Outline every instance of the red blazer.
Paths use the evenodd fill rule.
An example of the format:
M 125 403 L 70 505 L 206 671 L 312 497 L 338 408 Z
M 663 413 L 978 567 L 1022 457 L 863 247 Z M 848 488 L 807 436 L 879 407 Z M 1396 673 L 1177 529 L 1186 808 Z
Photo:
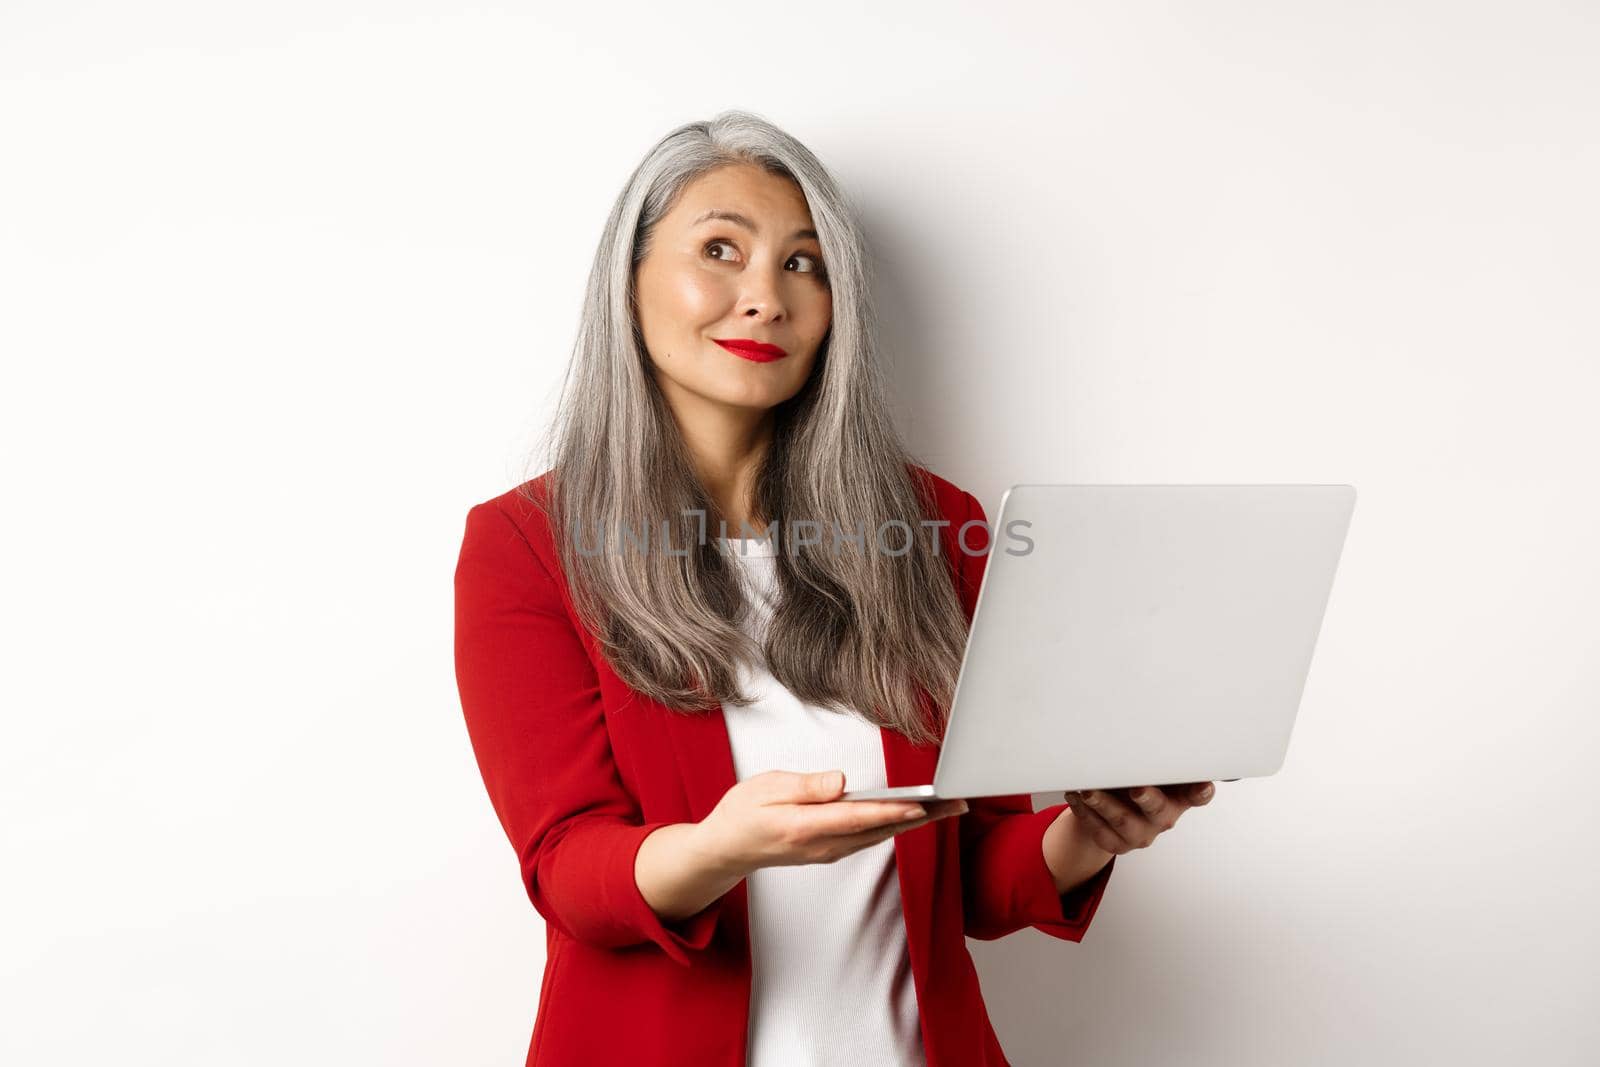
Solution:
M 470 508 L 455 575 L 455 653 L 458 684 L 469 736 L 495 812 L 517 853 L 524 888 L 546 924 L 547 956 L 527 1064 L 734 1067 L 745 1063 L 751 970 L 744 882 L 692 918 L 664 923 L 647 905 L 634 881 L 634 858 L 642 839 L 661 825 L 703 819 L 736 779 L 723 713 L 677 713 L 634 692 L 612 672 L 572 610 L 548 521 L 514 490 Z M 1034 812 L 1028 795 L 971 800 L 969 812 L 902 833 L 893 841 L 928 1067 L 972 1067 L 1007 1064 L 986 1012 L 965 938 L 995 939 L 1028 926 L 1069 942 L 1083 939 L 1116 861 L 1065 896 L 1058 895 L 1042 854 L 1041 835 L 1065 804 Z M 986 517 L 976 498 L 917 466 L 934 488 L 947 558 L 970 623 L 987 556 L 961 553 L 955 540 L 962 523 Z M 882 737 L 889 786 L 931 783 L 938 751 L 884 729 Z M 969 549 L 988 545 L 985 526 L 966 531 Z M 527 484 L 538 492 L 546 487 L 547 472 Z

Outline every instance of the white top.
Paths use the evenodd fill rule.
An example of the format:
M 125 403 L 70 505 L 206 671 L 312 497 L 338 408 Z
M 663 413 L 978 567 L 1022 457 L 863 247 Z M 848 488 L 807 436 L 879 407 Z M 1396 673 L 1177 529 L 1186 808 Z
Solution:
M 830 863 L 758 868 L 746 878 L 753 971 L 747 1063 L 750 1067 L 917 1067 L 925 1064 L 892 838 Z M 724 712 L 738 779 L 770 770 L 804 772 L 843 769 L 846 788 L 881 788 L 887 785 L 880 729 L 858 717 L 802 702 L 767 671 L 763 663 L 741 665 L 740 686 L 756 702 L 747 706 L 726 705 Z M 723 538 L 719 542 L 744 575 L 751 612 L 745 631 L 760 639 L 777 597 L 775 547 L 772 542 Z

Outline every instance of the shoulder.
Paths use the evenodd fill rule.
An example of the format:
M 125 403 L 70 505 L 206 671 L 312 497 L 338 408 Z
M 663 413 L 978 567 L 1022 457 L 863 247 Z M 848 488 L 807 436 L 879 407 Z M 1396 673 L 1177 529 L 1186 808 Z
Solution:
M 549 489 L 551 471 L 547 471 L 494 497 L 472 505 L 471 511 L 499 511 L 521 528 L 546 522 L 543 508 Z
M 551 472 L 547 471 L 498 495 L 471 505 L 468 510 L 466 524 L 468 540 L 481 539 L 509 542 L 522 542 L 548 571 L 557 559 L 550 522 L 544 510 Z

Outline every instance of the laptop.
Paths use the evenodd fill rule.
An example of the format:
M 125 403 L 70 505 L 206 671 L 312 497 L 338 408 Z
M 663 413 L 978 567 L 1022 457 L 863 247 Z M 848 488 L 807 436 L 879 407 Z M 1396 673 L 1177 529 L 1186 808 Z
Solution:
M 1283 765 L 1355 502 L 1354 486 L 1309 484 L 1223 485 L 1021 485 L 1009 488 L 992 523 L 989 556 L 932 783 L 845 792 L 842 799 L 949 799 L 1090 789 L 1103 790 L 1270 776 Z

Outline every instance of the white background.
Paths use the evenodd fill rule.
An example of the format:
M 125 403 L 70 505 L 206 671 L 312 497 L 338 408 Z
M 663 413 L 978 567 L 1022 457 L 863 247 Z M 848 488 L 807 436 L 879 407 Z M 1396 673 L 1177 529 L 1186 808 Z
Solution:
M 1596 1046 L 1597 746 L 1597 290 L 1600 286 L 1600 14 L 1593 3 L 1242 3 L 646 5 L 555 9 L 450 3 L 9 3 L 0 12 L 0 412 L 6 494 L 0 1059 L 17 1064 L 515 1064 L 524 1055 L 536 1004 L 543 936 L 472 761 L 451 672 L 451 578 L 467 507 L 514 485 L 571 349 L 584 278 L 610 201 L 647 147 L 676 124 L 742 106 L 810 144 L 863 207 L 884 274 L 899 414 L 920 458 L 994 507 L 1010 482 L 1349 482 L 1360 495 L 1288 760 L 1279 776 L 1230 784 L 1150 849 L 1124 857 L 1085 942 L 1065 945 L 1032 932 L 975 947 L 992 1013 L 1016 1064 L 1580 1063 Z

